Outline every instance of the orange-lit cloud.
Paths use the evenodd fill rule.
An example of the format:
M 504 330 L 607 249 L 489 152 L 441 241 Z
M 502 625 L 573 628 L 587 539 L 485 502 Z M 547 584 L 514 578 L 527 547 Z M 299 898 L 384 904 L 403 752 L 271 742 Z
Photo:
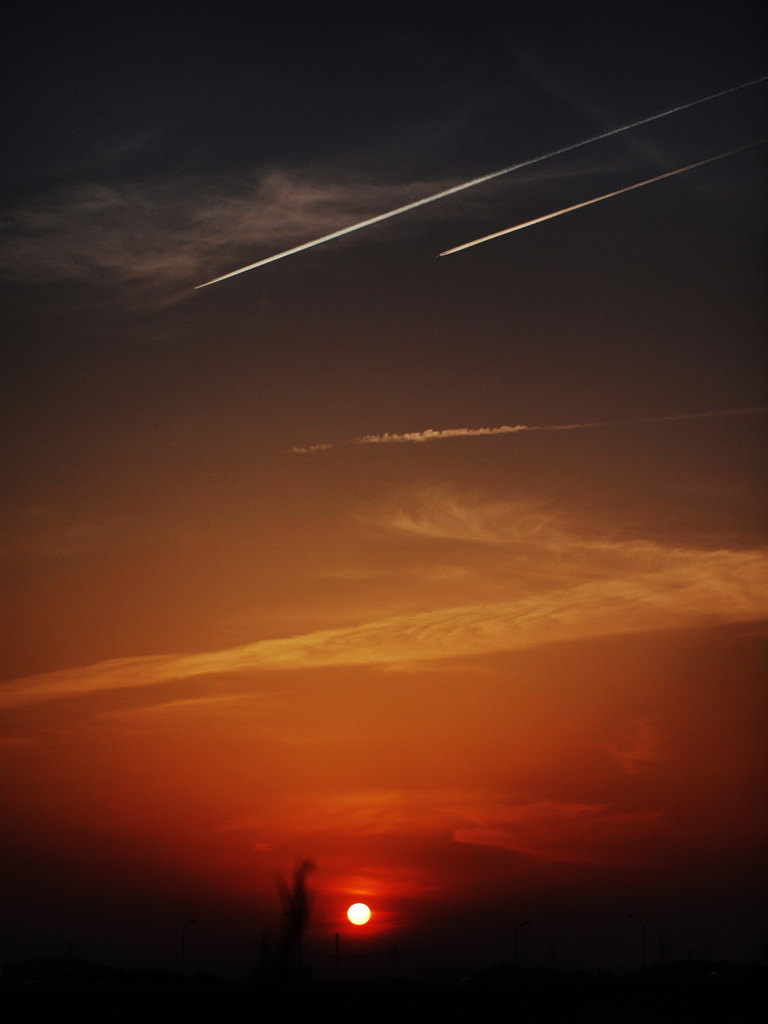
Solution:
M 549 862 L 611 864 L 636 857 L 638 844 L 662 832 L 665 814 L 656 810 L 640 811 L 623 811 L 592 803 L 541 801 L 502 806 L 481 812 L 471 826 L 457 829 L 452 833 L 456 842 L 498 847 Z
M 356 790 L 340 793 L 318 793 L 309 798 L 290 799 L 279 811 L 279 834 L 300 835 L 311 845 L 329 834 L 344 841 L 345 837 L 406 837 L 445 835 L 457 843 L 499 847 L 539 861 L 578 863 L 613 863 L 630 858 L 634 847 L 654 840 L 670 831 L 665 812 L 656 809 L 626 810 L 592 802 L 540 799 L 481 790 L 446 791 L 425 789 L 417 791 L 393 790 Z M 232 822 L 229 826 L 263 835 L 266 821 L 262 818 Z M 409 879 L 414 888 L 425 884 Z
M 657 730 L 648 719 L 642 718 L 635 721 L 630 734 L 622 746 L 608 746 L 606 750 L 613 755 L 627 774 L 636 775 L 644 767 L 665 760 L 667 756 L 664 747 L 664 741 Z
M 464 604 L 453 604 L 326 629 L 193 654 L 120 658 L 85 667 L 32 676 L 2 685 L 0 707 L 110 689 L 151 686 L 172 681 L 265 670 L 290 670 L 329 666 L 374 665 L 399 668 L 466 656 L 517 650 L 552 642 L 755 620 L 768 616 L 768 555 L 762 550 L 705 550 L 661 544 L 655 541 L 609 539 L 577 533 L 546 512 L 513 503 L 472 501 L 432 490 L 414 504 L 379 513 L 380 526 L 426 539 L 437 538 L 487 543 L 508 548 L 510 561 L 499 570 L 508 575 L 507 597 Z M 528 585 L 521 553 L 538 570 L 535 584 Z

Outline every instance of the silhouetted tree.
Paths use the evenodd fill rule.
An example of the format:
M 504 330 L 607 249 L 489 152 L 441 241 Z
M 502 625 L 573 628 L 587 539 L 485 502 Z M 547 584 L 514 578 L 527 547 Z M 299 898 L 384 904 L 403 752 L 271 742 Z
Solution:
M 310 872 L 316 867 L 312 860 L 305 860 L 295 870 L 292 886 L 282 878 L 276 879 L 283 910 L 281 936 L 276 953 L 275 966 L 277 973 L 290 974 L 295 967 L 301 968 L 302 937 L 310 916 L 311 904 L 311 895 L 308 891 L 306 880 Z

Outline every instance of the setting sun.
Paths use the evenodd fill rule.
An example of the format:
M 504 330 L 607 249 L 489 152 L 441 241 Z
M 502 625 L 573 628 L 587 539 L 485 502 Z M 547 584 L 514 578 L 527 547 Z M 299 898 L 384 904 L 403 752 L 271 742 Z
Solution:
M 371 914 L 370 908 L 365 903 L 355 903 L 348 908 L 347 913 L 347 917 L 352 924 L 359 925 L 364 925 L 370 920 Z

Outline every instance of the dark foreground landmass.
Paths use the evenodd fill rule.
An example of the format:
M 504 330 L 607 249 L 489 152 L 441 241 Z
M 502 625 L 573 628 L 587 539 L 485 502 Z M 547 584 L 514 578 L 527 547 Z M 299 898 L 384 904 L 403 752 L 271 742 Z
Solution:
M 698 971 L 658 971 L 625 977 L 525 972 L 499 967 L 461 982 L 441 983 L 402 979 L 316 982 L 256 977 L 231 983 L 212 978 L 124 972 L 96 981 L 81 979 L 76 985 L 61 979 L 34 980 L 19 978 L 4 981 L 0 995 L 0 1019 L 9 1024 L 16 1022 L 141 1022 L 145 1024 L 256 1022 L 299 1018 L 345 1022 L 355 1020 L 409 1022 L 438 1021 L 513 1021 L 517 1024 L 543 1024 L 547 1022 L 633 1024 L 740 1024 L 764 1019 L 766 970 L 757 966 L 722 969 L 710 964 Z
M 93 993 L 28 993 L 4 999 L 1 1014 L 7 1023 L 32 1021 L 57 1022 L 141 1022 L 145 1024 L 172 1024 L 176 1022 L 257 1022 L 297 1018 L 338 1021 L 411 1022 L 436 1021 L 514 1021 L 520 1024 L 547 1022 L 580 1022 L 622 1024 L 715 1024 L 743 1024 L 765 1019 L 758 1002 L 758 991 L 749 986 L 702 988 L 660 986 L 584 987 L 577 990 L 512 992 L 492 987 L 420 986 L 381 987 L 360 985 L 352 988 L 331 990 L 318 987 L 290 993 L 262 992 L 135 992 L 121 994 Z
M 273 1021 L 295 1018 L 338 1021 L 513 1021 L 517 1024 L 537 1024 L 541 1022 L 649 1024 L 715 1024 L 740 1024 L 764 1019 L 764 977 L 746 976 L 738 978 L 678 979 L 594 979 L 556 983 L 511 983 L 485 978 L 450 984 L 398 981 L 292 984 L 187 982 L 183 985 L 152 985 L 94 986 L 84 989 L 4 989 L 0 1015 L 5 1022 L 131 1022 L 146 1024 L 172 1024 L 176 1021 L 207 1022 Z

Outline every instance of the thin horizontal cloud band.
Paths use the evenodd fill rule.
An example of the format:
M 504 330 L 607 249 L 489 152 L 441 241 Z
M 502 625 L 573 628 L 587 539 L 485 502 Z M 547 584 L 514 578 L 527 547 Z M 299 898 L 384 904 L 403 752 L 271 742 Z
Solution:
M 720 410 L 627 420 L 553 425 L 502 425 L 497 427 L 426 429 L 422 431 L 363 435 L 355 439 L 336 443 L 318 443 L 307 446 L 295 446 L 288 450 L 290 454 L 309 454 L 344 446 L 401 443 L 420 443 L 458 438 L 486 437 L 527 432 L 547 432 L 566 431 L 672 422 L 680 421 L 765 414 L 768 410 L 768 405 L 724 410 Z
M 218 677 L 269 670 L 292 670 L 337 666 L 411 667 L 447 659 L 520 650 L 549 643 L 706 625 L 757 621 L 768 617 L 768 556 L 762 551 L 701 551 L 652 545 L 646 553 L 647 568 L 513 600 L 450 607 L 281 638 L 265 639 L 227 649 L 180 655 L 135 656 L 8 681 L 0 686 L 0 708 L 127 688 L 150 687 L 208 676 Z

